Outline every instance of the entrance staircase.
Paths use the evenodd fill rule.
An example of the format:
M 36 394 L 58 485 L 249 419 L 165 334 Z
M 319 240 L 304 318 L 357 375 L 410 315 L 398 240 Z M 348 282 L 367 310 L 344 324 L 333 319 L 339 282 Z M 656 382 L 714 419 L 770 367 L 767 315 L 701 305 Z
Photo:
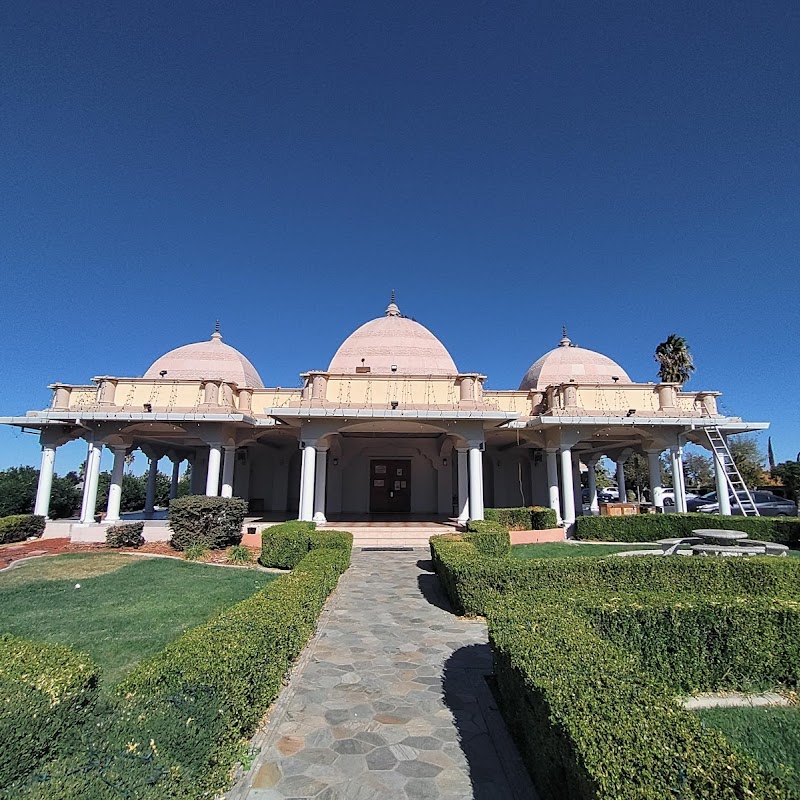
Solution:
M 353 548 L 391 548 L 400 547 L 427 548 L 431 536 L 455 532 L 455 523 L 443 522 L 431 522 L 351 521 L 336 521 L 317 525 L 319 530 L 329 529 L 350 531 L 354 536 Z

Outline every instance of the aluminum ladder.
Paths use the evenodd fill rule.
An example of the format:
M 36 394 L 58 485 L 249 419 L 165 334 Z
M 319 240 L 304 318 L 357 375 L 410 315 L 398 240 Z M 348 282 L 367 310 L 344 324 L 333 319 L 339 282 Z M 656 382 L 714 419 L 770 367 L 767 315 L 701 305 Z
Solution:
M 708 427 L 704 429 L 715 456 L 723 464 L 726 481 L 733 495 L 734 502 L 739 506 L 743 516 L 761 516 L 752 498 L 750 491 L 745 484 L 728 448 L 726 441 L 717 427 Z

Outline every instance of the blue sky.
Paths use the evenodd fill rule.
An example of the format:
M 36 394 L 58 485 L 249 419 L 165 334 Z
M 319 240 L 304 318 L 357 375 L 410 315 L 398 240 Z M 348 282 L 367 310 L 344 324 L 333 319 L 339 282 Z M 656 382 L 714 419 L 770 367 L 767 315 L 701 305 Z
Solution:
M 268 385 L 297 386 L 300 371 L 325 367 L 340 341 L 361 323 L 382 313 L 394 287 L 402 310 L 437 333 L 463 371 L 483 370 L 492 388 L 515 388 L 530 363 L 557 343 L 563 323 L 575 342 L 617 359 L 635 380 L 656 380 L 655 346 L 673 331 L 688 339 L 698 370 L 687 388 L 720 390 L 724 409 L 752 420 L 768 420 L 777 459 L 794 458 L 800 447 L 797 297 L 799 244 L 800 10 L 796 3 L 684 2 L 553 3 L 479 2 L 83 2 L 76 4 L 12 0 L 1 7 L 0 238 L 2 346 L 0 415 L 47 406 L 51 381 L 85 382 L 97 374 L 141 375 L 156 357 L 175 346 L 208 337 L 219 317 L 225 339 L 250 357 Z M 39 462 L 37 438 L 6 428 L 0 431 L 0 466 Z M 57 471 L 74 467 L 86 453 L 78 444 L 59 452 Z

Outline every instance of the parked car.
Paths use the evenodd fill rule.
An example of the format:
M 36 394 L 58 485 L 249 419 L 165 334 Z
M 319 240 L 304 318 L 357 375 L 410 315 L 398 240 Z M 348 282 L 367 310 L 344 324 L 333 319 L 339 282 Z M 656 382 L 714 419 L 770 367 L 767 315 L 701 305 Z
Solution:
M 717 502 L 717 496 L 716 492 L 710 492 L 699 496 L 694 495 L 691 499 L 687 499 L 687 510 L 690 512 L 696 512 L 702 506 Z
M 752 491 L 751 497 L 760 515 L 765 516 L 797 516 L 798 510 L 796 503 L 766 491 Z M 701 513 L 719 513 L 719 506 L 714 494 L 714 501 L 700 506 L 695 510 Z M 731 513 L 735 515 L 742 515 L 741 509 L 732 494 L 730 498 Z M 745 500 L 744 492 L 739 492 L 738 496 Z
M 662 490 L 661 496 L 663 505 L 666 506 L 675 506 L 674 494 L 674 490 L 670 489 Z M 687 506 L 688 506 L 689 501 L 698 497 L 696 494 L 690 492 L 686 492 Z
M 617 487 L 606 487 L 602 488 L 598 488 L 598 500 L 601 502 L 617 502 L 619 499 L 619 492 Z

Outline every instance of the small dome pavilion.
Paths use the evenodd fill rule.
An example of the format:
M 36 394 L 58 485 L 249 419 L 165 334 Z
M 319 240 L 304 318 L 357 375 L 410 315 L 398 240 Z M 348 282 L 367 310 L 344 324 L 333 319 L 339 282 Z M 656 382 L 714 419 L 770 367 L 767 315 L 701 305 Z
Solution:
M 413 320 L 402 316 L 393 296 L 385 315 L 365 323 L 350 335 L 337 350 L 327 370 L 332 374 L 354 374 L 361 372 L 382 375 L 457 375 L 458 370 L 447 349 L 427 328 Z
M 217 379 L 230 383 L 236 383 L 239 388 L 263 388 L 264 384 L 256 369 L 244 355 L 234 348 L 224 343 L 218 325 L 209 340 L 185 345 L 172 350 L 156 360 L 144 374 L 144 378 L 171 380 Z
M 574 346 L 564 330 L 562 338 L 557 347 L 542 356 L 528 369 L 519 387 L 520 390 L 542 390 L 549 386 L 572 382 L 586 384 L 632 384 L 631 380 L 623 368 L 613 360 L 598 352 Z

